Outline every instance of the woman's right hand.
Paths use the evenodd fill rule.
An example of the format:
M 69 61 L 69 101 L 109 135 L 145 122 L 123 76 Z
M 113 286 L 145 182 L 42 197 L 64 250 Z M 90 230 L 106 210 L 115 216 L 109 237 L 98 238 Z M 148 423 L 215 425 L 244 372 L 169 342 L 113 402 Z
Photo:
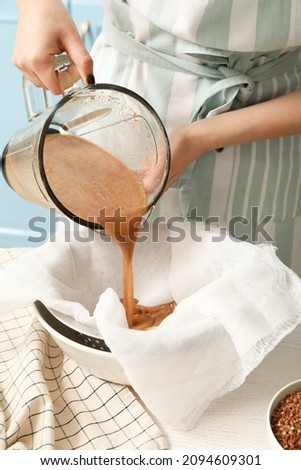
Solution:
M 37 86 L 50 90 L 54 94 L 59 94 L 65 89 L 69 88 L 80 78 L 87 84 L 87 77 L 93 75 L 93 61 L 85 47 L 74 23 L 61 0 L 17 0 L 19 11 L 19 16 L 13 54 L 13 62 L 23 73 L 27 79 Z M 73 63 L 68 69 L 60 74 L 60 80 L 55 69 L 55 56 L 64 52 L 68 54 Z

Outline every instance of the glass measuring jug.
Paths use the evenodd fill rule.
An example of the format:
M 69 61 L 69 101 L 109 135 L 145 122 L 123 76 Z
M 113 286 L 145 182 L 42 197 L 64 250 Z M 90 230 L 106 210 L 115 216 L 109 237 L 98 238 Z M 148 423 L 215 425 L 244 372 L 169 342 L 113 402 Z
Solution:
M 110 84 L 96 84 L 75 89 L 63 96 L 59 102 L 51 108 L 47 108 L 37 116 L 29 115 L 29 124 L 14 135 L 4 150 L 2 161 L 3 174 L 8 184 L 22 197 L 49 208 L 54 208 L 80 224 L 88 226 L 93 229 L 101 229 L 110 187 L 115 186 L 116 196 L 122 205 L 125 197 L 122 191 L 124 179 L 129 185 L 129 179 L 125 175 L 131 174 L 132 195 L 142 188 L 145 195 L 142 203 L 140 198 L 140 215 L 148 213 L 162 194 L 168 177 L 170 162 L 170 152 L 168 139 L 164 126 L 154 109 L 140 96 L 128 89 Z M 107 169 L 112 179 L 112 186 L 108 185 L 107 178 L 104 174 L 104 163 L 109 155 L 113 167 Z M 84 193 L 86 198 L 83 203 Z M 131 204 L 131 199 L 126 203 Z

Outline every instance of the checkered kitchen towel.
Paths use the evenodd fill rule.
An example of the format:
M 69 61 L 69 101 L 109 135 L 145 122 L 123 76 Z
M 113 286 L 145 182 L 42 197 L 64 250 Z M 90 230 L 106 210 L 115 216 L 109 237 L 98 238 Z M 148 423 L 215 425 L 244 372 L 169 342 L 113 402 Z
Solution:
M 9 449 L 34 449 L 38 450 L 61 449 L 127 449 L 167 449 L 167 442 L 158 426 L 134 395 L 129 387 L 106 382 L 86 372 L 74 361 L 64 355 L 58 346 L 35 318 L 35 309 L 31 307 L 13 312 L 0 323 L 0 450 Z M 0 249 L 0 269 L 13 259 L 24 253 L 25 249 Z

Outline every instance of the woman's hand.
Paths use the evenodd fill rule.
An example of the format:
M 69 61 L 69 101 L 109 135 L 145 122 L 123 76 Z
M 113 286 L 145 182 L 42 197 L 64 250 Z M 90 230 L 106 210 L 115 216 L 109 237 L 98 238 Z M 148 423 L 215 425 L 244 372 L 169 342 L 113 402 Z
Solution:
M 169 135 L 169 139 L 171 156 L 171 162 L 169 175 L 165 190 L 167 190 L 176 180 L 190 164 L 194 160 L 192 151 L 190 134 L 191 128 L 191 124 L 174 129 Z
M 203 119 L 173 130 L 169 136 L 171 152 L 171 169 L 166 189 L 168 189 L 187 167 L 196 159 L 208 151 L 235 145 L 299 134 L 301 133 L 301 89 L 287 95 L 241 109 L 232 111 Z
M 86 84 L 88 75 L 93 75 L 93 61 L 83 44 L 76 27 L 61 0 L 17 0 L 19 11 L 19 16 L 14 48 L 13 55 L 13 63 L 22 71 L 26 78 L 37 86 L 48 89 L 55 94 L 60 94 L 63 90 L 72 86 L 80 77 Z M 67 52 L 73 63 L 68 69 L 60 74 L 60 80 L 54 68 L 55 55 Z

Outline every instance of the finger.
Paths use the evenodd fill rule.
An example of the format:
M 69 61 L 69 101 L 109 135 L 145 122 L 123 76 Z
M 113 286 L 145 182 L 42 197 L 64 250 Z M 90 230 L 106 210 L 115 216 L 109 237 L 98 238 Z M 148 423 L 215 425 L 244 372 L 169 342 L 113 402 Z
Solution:
M 49 55 L 46 60 L 37 62 L 34 68 L 35 73 L 40 81 L 42 82 L 44 88 L 48 89 L 55 95 L 61 94 L 61 89 L 59 81 L 57 74 L 55 70 L 55 55 Z
M 32 60 L 32 62 L 28 57 L 28 61 L 21 60 L 17 59 L 14 55 L 13 59 L 13 63 L 22 73 L 27 80 L 33 84 L 38 87 L 43 87 L 45 88 L 43 81 L 35 71 L 35 67 L 34 65 L 30 65 L 28 64 L 33 64 L 37 61 L 36 60 Z
M 76 64 L 70 64 L 69 69 L 68 67 L 68 72 L 70 76 L 70 79 L 72 79 L 74 84 L 75 83 L 81 78 L 79 71 L 75 65 Z
M 37 87 L 42 88 L 44 88 L 44 84 L 43 83 L 35 73 L 31 72 L 30 73 L 24 72 L 23 74 L 27 81 L 28 81 Z
M 80 79 L 80 75 L 75 65 L 71 64 L 64 70 L 60 72 L 55 72 L 55 60 L 52 56 L 48 62 L 43 66 L 43 68 L 39 65 L 38 70 L 36 66 L 36 73 L 31 70 L 27 72 L 23 72 L 24 76 L 32 83 L 38 87 L 42 87 L 49 90 L 56 95 L 61 94 L 65 90 L 71 87 Z
M 76 36 L 76 40 L 70 41 L 66 44 L 66 48 L 67 52 L 77 69 L 84 83 L 87 84 L 88 82 L 87 78 L 89 75 L 93 75 L 93 62 L 92 58 L 89 53 L 84 46 L 80 37 L 81 36 Z
M 62 92 L 59 80 L 56 72 L 50 68 L 48 69 L 43 71 L 43 74 L 38 75 L 43 84 L 43 87 L 51 91 L 54 95 L 58 95 L 62 93 Z
M 70 88 L 80 79 L 80 75 L 75 65 L 74 64 L 70 64 L 70 66 L 63 71 L 59 72 L 57 72 L 57 76 L 59 83 L 61 91 L 62 92 Z

